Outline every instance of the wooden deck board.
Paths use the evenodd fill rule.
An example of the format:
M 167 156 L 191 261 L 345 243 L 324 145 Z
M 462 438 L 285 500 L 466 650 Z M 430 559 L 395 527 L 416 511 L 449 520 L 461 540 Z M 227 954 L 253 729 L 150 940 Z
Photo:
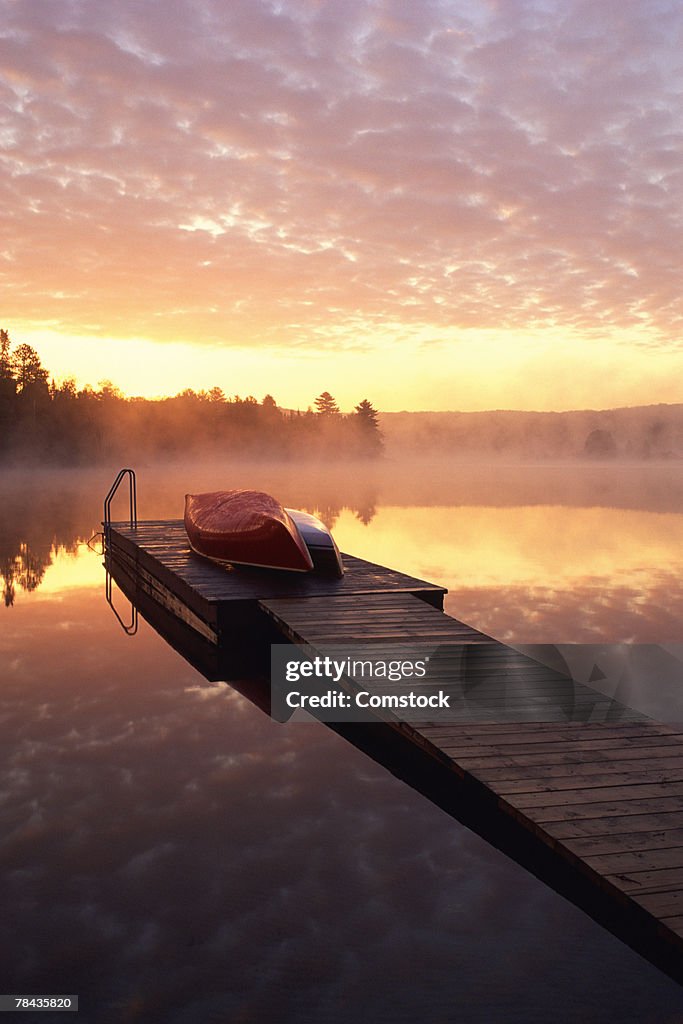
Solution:
M 674 843 L 670 845 L 647 847 L 625 851 L 611 851 L 603 854 L 583 853 L 583 858 L 589 866 L 607 875 L 625 872 L 637 882 L 645 877 L 650 878 L 652 873 L 674 869 L 679 872 L 683 869 L 683 846 Z M 568 848 L 577 853 L 576 844 L 567 843 Z
M 586 858 L 627 852 L 631 854 L 665 850 L 677 847 L 683 847 L 683 827 L 681 827 L 681 816 L 675 814 L 667 815 L 641 816 L 646 819 L 643 829 L 634 828 L 633 818 L 624 820 L 631 821 L 630 825 L 615 825 L 612 834 L 593 836 L 566 837 L 562 840 L 570 850 Z M 667 823 L 661 824 L 666 817 L 673 819 Z M 618 828 L 623 828 L 624 832 L 619 832 Z M 557 836 L 557 829 L 552 830 Z M 657 821 L 661 825 L 657 829 Z
M 683 773 L 683 745 L 676 745 L 682 748 L 667 747 L 666 752 L 676 750 L 675 755 L 655 756 L 659 748 L 647 748 L 644 752 L 647 757 L 638 759 L 624 757 L 621 751 L 610 749 L 600 758 L 593 752 L 566 753 L 553 757 L 549 754 L 547 762 L 535 757 L 529 762 L 519 763 L 519 759 L 470 758 L 459 756 L 459 761 L 469 769 L 476 772 L 480 778 L 499 779 L 509 782 L 521 782 L 538 778 L 538 768 L 542 771 L 545 780 L 565 778 L 569 773 L 575 779 L 584 777 L 593 779 L 611 773 L 626 774 L 638 781 L 640 777 L 641 768 L 646 769 L 649 778 L 653 771 Z M 647 761 L 643 766 L 637 761 Z M 511 759 L 518 763 L 510 764 Z
M 683 782 L 642 781 L 636 783 L 632 779 L 628 785 L 616 784 L 613 777 L 609 784 L 596 787 L 543 789 L 541 783 L 537 792 L 527 792 L 517 795 L 517 806 L 524 810 L 548 808 L 562 806 L 566 808 L 581 806 L 592 812 L 591 816 L 595 816 L 596 810 L 586 805 L 593 804 L 615 803 L 620 806 L 631 801 L 648 801 L 653 798 L 683 797 Z
M 540 758 L 548 758 L 547 764 L 554 763 L 556 756 L 560 758 L 566 753 L 580 755 L 596 753 L 613 750 L 619 750 L 623 758 L 645 756 L 655 748 L 659 750 L 672 745 L 683 743 L 683 734 L 662 735 L 658 733 L 635 736 L 630 735 L 601 737 L 594 736 L 584 739 L 577 736 L 569 737 L 559 731 L 554 734 L 554 740 L 549 742 L 540 737 L 536 744 L 521 736 L 518 743 L 508 741 L 504 743 L 482 744 L 481 737 L 468 741 L 462 739 L 456 735 L 449 739 L 450 733 L 446 733 L 440 744 L 446 746 L 450 742 L 455 750 L 471 759 L 480 758 L 484 761 L 489 758 L 500 758 L 500 764 L 510 757 L 516 759 L 530 755 Z
M 683 829 L 683 800 L 680 800 L 675 808 L 653 809 L 638 813 L 611 816 L 608 824 L 604 816 L 553 821 L 553 834 L 566 841 L 574 840 L 579 844 L 585 841 L 587 849 L 612 849 L 626 837 L 630 849 L 637 849 L 640 842 L 640 833 L 645 832 L 653 836 L 663 834 L 675 834 L 677 830 Z

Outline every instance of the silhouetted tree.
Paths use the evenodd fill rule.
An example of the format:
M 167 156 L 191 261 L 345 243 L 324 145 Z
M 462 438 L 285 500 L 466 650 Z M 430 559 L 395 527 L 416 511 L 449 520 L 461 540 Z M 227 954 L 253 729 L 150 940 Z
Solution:
M 366 456 L 376 456 L 383 450 L 383 440 L 379 427 L 377 411 L 367 399 L 363 399 L 355 408 L 352 418 L 352 422 L 356 432 L 359 454 Z
M 21 343 L 13 352 L 11 358 L 11 365 L 18 392 L 22 394 L 30 385 L 43 384 L 47 387 L 48 373 L 42 366 L 37 352 L 29 344 Z
M 73 377 L 68 377 L 59 385 L 53 384 L 52 397 L 57 400 L 63 399 L 69 401 L 73 401 L 77 398 L 77 393 L 75 381 Z
M 13 379 L 13 373 L 10 349 L 12 348 L 8 331 L 4 329 L 0 329 L 0 380 Z
M 373 406 L 367 399 L 363 399 L 355 408 L 355 412 L 361 422 L 365 423 L 369 428 L 379 429 L 378 424 L 378 413 Z
M 284 440 L 282 430 L 277 429 L 283 423 L 283 416 L 281 412 L 278 408 L 275 399 L 268 393 L 262 400 L 260 412 L 260 418 L 265 430 L 277 437 L 277 443 L 278 447 L 282 448 Z
M 16 400 L 16 384 L 13 374 L 10 348 L 11 348 L 9 333 L 3 328 L 0 332 L 0 452 L 9 449 L 13 443 L 13 434 Z
M 315 399 L 315 403 L 316 410 L 319 415 L 328 416 L 339 414 L 340 411 L 336 401 L 330 393 L 325 391 Z
M 105 379 L 98 382 L 99 391 L 98 396 L 101 400 L 108 401 L 120 401 L 125 399 L 122 391 L 108 379 Z

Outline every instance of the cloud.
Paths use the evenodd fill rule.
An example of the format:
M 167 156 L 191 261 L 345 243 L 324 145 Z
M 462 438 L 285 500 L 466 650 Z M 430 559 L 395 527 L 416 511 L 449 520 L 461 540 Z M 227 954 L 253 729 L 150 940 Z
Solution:
M 268 4 L 255 1 L 160 4 L 42 3 L 19 5 L 4 1 L 1 45 L 3 118 L 2 200 L 8 216 L 0 253 L 9 316 L 18 321 L 49 324 L 67 332 L 250 343 L 306 337 L 319 347 L 329 326 L 387 323 L 516 330 L 548 325 L 597 334 L 646 327 L 654 338 L 677 342 L 683 309 L 678 282 L 683 178 L 679 172 L 682 10 L 674 2 L 462 4 L 433 2 L 410 5 L 397 1 Z

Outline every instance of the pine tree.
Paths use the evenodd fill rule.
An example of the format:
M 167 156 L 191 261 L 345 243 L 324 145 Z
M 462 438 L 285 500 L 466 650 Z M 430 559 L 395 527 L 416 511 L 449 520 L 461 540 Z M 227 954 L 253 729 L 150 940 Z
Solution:
M 378 419 L 378 412 L 367 399 L 363 399 L 355 408 L 355 412 L 361 421 L 370 429 L 374 429 L 379 430 Z
M 326 416 L 337 415 L 340 411 L 336 401 L 328 391 L 325 391 L 315 399 L 315 403 L 316 410 L 319 415 Z
M 8 331 L 4 329 L 0 329 L 0 380 L 8 380 L 13 378 L 11 354 L 10 355 L 11 344 Z
M 17 390 L 21 393 L 32 385 L 43 384 L 47 385 L 48 373 L 42 366 L 38 353 L 28 344 L 22 343 L 14 350 L 10 362 L 17 385 Z
M 383 439 L 379 428 L 378 413 L 372 404 L 367 399 L 363 399 L 355 408 L 353 419 L 358 434 L 359 450 L 361 455 L 368 456 L 374 456 L 380 454 L 383 448 Z

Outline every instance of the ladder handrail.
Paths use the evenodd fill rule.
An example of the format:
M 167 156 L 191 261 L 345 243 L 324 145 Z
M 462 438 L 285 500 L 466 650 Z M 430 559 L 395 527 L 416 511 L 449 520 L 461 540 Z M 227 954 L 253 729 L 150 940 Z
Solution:
M 137 505 L 136 478 L 134 470 L 129 468 L 123 468 L 119 472 L 110 489 L 104 501 L 104 517 L 103 521 L 105 541 L 108 539 L 108 534 L 111 523 L 111 503 L 119 487 L 126 475 L 128 475 L 129 483 L 129 510 L 130 528 L 133 529 L 137 527 Z

